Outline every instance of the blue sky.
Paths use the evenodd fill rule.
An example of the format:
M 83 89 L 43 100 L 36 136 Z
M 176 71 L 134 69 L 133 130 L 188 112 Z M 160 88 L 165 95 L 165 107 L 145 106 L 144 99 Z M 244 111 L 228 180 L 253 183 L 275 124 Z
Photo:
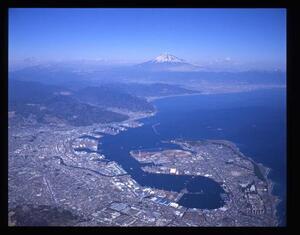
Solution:
M 286 59 L 286 9 L 280 9 L 69 9 L 9 9 L 9 60 L 17 60 L 32 57 L 42 60 L 100 59 L 128 62 L 141 62 L 151 59 L 164 52 L 168 52 L 193 63 L 216 63 L 231 62 L 237 64 L 250 64 L 270 68 L 285 67 Z

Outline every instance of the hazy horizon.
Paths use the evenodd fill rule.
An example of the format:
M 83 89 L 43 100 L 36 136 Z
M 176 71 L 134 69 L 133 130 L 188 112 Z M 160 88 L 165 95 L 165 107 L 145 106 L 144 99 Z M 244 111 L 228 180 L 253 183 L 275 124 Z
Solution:
M 285 70 L 286 62 L 286 9 L 280 9 L 54 9 L 9 9 L 9 60 L 10 66 L 18 65 L 37 64 L 51 62 L 65 62 L 83 60 L 107 65 L 129 65 L 141 63 L 153 59 L 163 53 L 169 53 L 196 65 L 220 68 L 232 67 L 233 70 Z
M 23 8 L 9 10 L 8 147 L 8 226 L 79 226 L 164 227 L 274 227 L 286 225 L 286 109 L 287 75 L 285 71 L 286 61 L 286 9 L 74 9 Z

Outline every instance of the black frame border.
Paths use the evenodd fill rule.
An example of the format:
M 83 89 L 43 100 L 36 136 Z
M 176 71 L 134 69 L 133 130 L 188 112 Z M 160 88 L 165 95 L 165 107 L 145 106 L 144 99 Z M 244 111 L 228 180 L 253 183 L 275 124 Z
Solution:
M 130 232 L 171 232 L 187 233 L 190 232 L 210 234 L 284 234 L 292 233 L 292 228 L 296 228 L 296 220 L 295 216 L 296 210 L 296 186 L 297 182 L 295 178 L 297 169 L 295 153 L 297 149 L 297 144 L 296 139 L 297 133 L 295 128 L 299 117 L 295 110 L 296 105 L 297 83 L 297 79 L 295 73 L 297 67 L 295 59 L 297 55 L 295 47 L 299 41 L 299 32 L 296 25 L 297 11 L 296 7 L 289 5 L 288 1 L 280 0 L 227 0 L 226 2 L 221 0 L 206 0 L 199 2 L 188 0 L 179 0 L 175 1 L 166 0 L 159 2 L 152 1 L 124 0 L 39 0 L 1 0 L 0 5 L 1 61 L 0 95 L 1 105 L 1 149 L 3 152 L 1 159 L 1 207 L 1 231 L 3 228 L 8 232 L 53 232 L 57 231 L 77 233 L 78 232 Z M 287 10 L 287 117 L 287 188 L 286 227 L 266 227 L 262 228 L 248 227 L 238 227 L 234 228 L 230 227 L 213 228 L 209 227 L 185 228 L 177 227 L 173 228 L 159 227 L 152 227 L 148 228 L 144 227 L 125 228 L 113 227 L 83 227 L 85 228 L 72 227 L 8 227 L 7 223 L 8 211 L 8 184 L 7 180 L 8 174 L 8 94 L 8 32 L 9 8 L 286 8 Z

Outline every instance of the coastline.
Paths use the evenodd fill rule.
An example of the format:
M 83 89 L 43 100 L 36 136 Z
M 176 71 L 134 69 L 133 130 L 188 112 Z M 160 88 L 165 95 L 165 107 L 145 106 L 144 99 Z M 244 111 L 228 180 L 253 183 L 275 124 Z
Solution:
M 286 89 L 286 86 L 261 86 L 263 87 L 258 87 L 251 89 L 245 89 L 229 90 L 231 91 L 225 90 L 218 91 L 214 90 L 210 91 L 203 92 L 205 91 L 198 91 L 198 93 L 196 89 L 194 93 L 189 93 L 177 94 L 162 96 L 153 96 L 145 97 L 145 98 L 148 102 L 152 102 L 156 100 L 167 98 L 177 97 L 186 96 L 208 95 L 226 94 L 241 93 L 251 92 L 261 90 L 280 89 Z
M 146 99 L 147 101 L 152 103 L 153 101 L 166 98 L 177 97 L 186 96 L 201 95 L 205 95 L 205 93 L 200 92 L 198 93 L 190 93 L 178 94 L 163 96 L 156 96 L 146 97 Z
M 271 172 L 271 168 L 265 166 L 261 163 L 258 163 L 254 161 L 251 157 L 247 156 L 244 155 L 239 149 L 235 143 L 227 140 L 215 140 L 205 139 L 205 141 L 210 141 L 219 142 L 223 144 L 229 145 L 232 148 L 237 152 L 239 156 L 246 159 L 252 163 L 260 167 L 263 167 L 264 171 L 264 174 L 263 174 L 268 186 L 268 190 L 269 194 L 272 198 L 274 198 L 273 208 L 273 212 L 275 216 L 277 224 L 276 226 L 279 226 L 280 222 L 280 217 L 279 217 L 277 208 L 280 203 L 283 200 L 277 195 L 273 194 L 274 185 L 275 183 L 269 177 L 269 173 Z M 142 115 L 135 115 L 129 116 L 129 118 L 124 122 L 129 121 L 138 121 L 142 124 L 141 126 L 145 124 L 140 120 L 145 119 L 156 115 L 158 111 L 157 107 L 153 104 L 154 101 L 160 99 L 175 97 L 187 96 L 191 96 L 208 95 L 204 93 L 192 93 L 194 94 L 189 94 L 173 95 L 167 96 L 153 97 L 147 100 L 152 103 L 154 107 L 154 111 L 149 113 L 145 113 Z M 136 128 L 134 127 L 130 127 L 127 129 L 132 128 Z
M 215 143 L 223 144 L 227 146 L 232 148 L 239 156 L 239 157 L 244 158 L 251 162 L 253 165 L 257 165 L 260 169 L 262 167 L 264 171 L 263 174 L 265 181 L 267 182 L 269 195 L 274 198 L 274 202 L 273 206 L 274 210 L 274 214 L 277 220 L 277 226 L 278 226 L 280 222 L 280 217 L 279 219 L 277 208 L 279 204 L 282 200 L 280 197 L 274 194 L 273 195 L 273 191 L 275 183 L 272 179 L 268 177 L 272 169 L 266 166 L 261 163 L 256 162 L 250 157 L 243 154 L 234 142 L 226 140 L 206 140 L 208 141 L 217 142 Z

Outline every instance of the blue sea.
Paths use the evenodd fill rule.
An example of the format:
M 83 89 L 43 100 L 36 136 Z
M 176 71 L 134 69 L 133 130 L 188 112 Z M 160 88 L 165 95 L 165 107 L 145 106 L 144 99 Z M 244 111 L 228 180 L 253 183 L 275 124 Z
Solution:
M 115 136 L 105 136 L 101 141 L 101 150 L 107 158 L 116 161 L 141 185 L 175 191 L 179 191 L 186 187 L 190 193 L 202 191 L 202 194 L 186 194 L 182 201 L 182 205 L 199 208 L 211 209 L 221 207 L 225 203 L 220 195 L 224 192 L 218 183 L 205 177 L 197 176 L 198 177 L 152 174 L 143 172 L 139 163 L 129 155 L 129 150 L 146 149 L 178 148 L 178 146 L 162 143 L 161 141 L 179 138 L 190 140 L 217 139 L 233 141 L 245 155 L 250 157 L 257 162 L 263 164 L 271 169 L 269 177 L 275 184 L 273 193 L 282 200 L 277 209 L 282 226 L 286 224 L 286 205 L 286 89 L 281 88 L 238 93 L 182 96 L 165 98 L 153 101 L 158 111 L 155 116 L 140 120 L 145 125 L 138 128 L 130 129 Z M 155 123 L 155 132 L 152 127 Z

